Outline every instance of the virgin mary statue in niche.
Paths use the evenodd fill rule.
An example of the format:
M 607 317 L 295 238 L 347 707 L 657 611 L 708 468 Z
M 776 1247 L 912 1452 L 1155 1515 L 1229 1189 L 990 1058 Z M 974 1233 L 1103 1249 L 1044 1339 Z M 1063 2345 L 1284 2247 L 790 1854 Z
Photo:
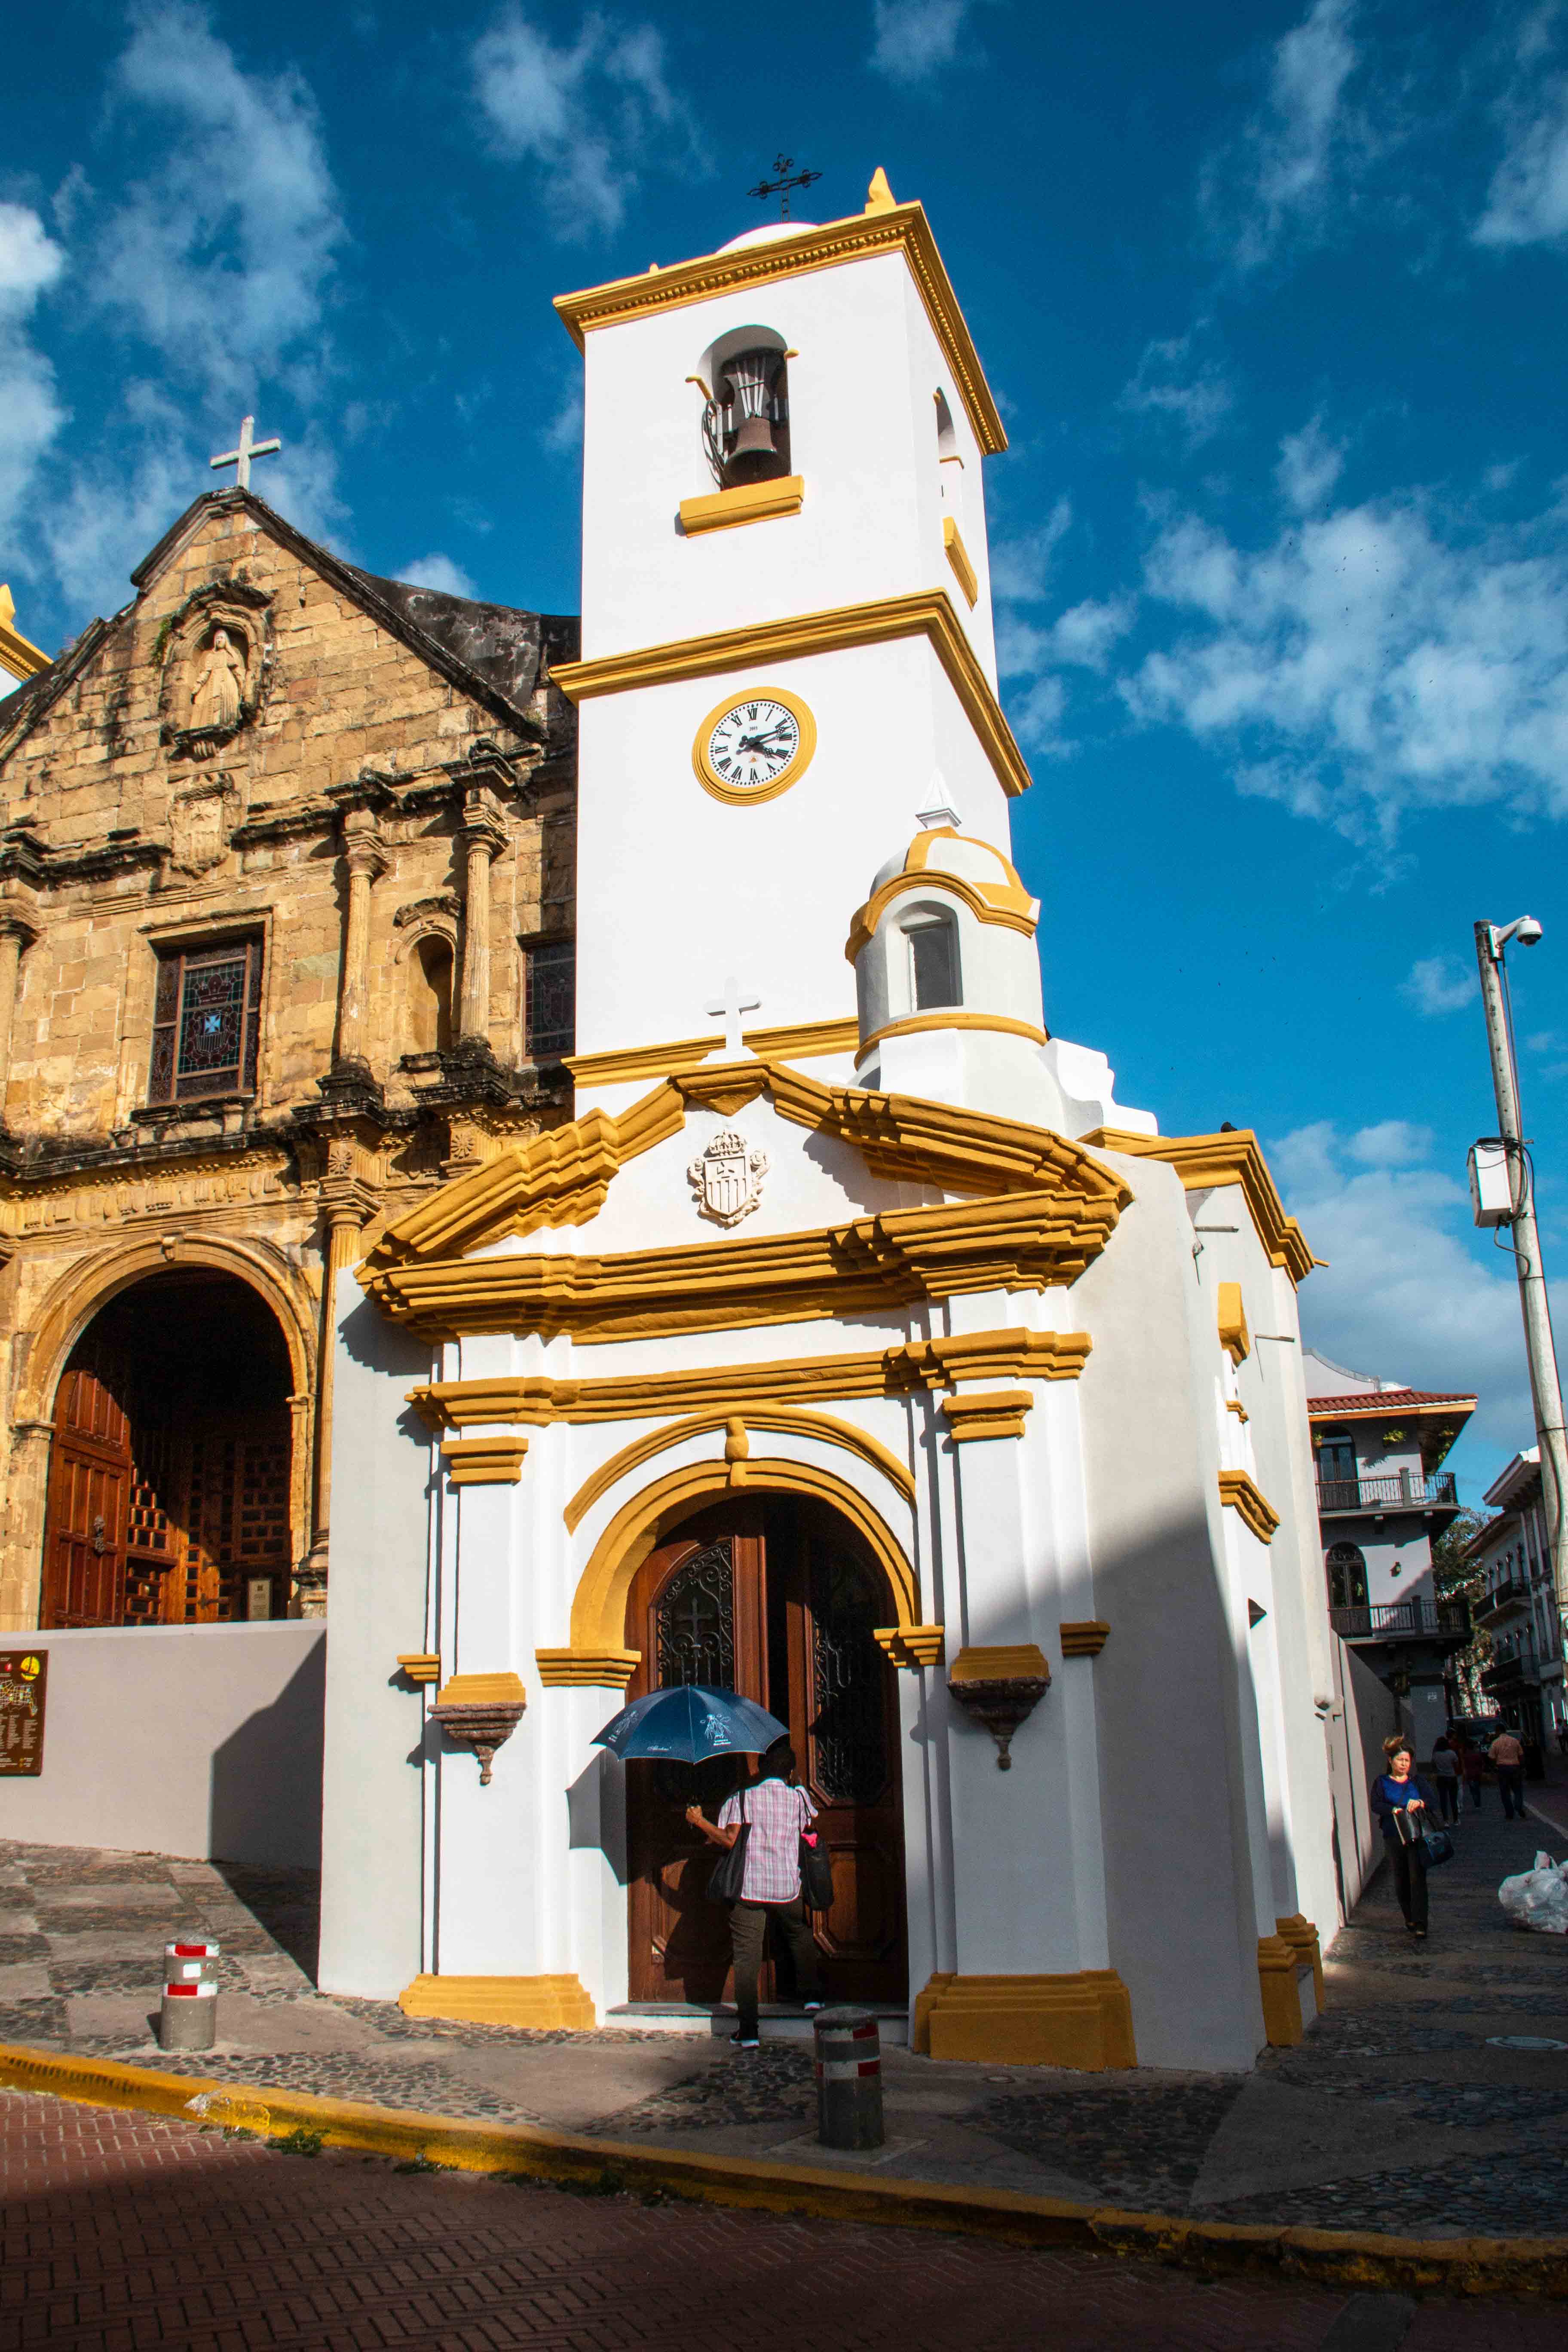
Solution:
M 190 723 L 193 732 L 235 727 L 240 718 L 245 682 L 245 665 L 226 629 L 219 625 L 199 663 L 190 696 Z

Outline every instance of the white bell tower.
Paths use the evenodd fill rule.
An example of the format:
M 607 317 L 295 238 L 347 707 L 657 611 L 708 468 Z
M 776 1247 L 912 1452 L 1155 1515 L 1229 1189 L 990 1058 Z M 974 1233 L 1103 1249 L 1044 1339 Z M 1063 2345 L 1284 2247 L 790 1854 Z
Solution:
M 555 675 L 580 709 L 578 1026 L 581 1096 L 598 1090 L 593 1062 L 718 1034 L 706 1009 L 735 981 L 745 1036 L 854 1020 L 857 986 L 846 940 L 869 877 L 912 839 L 933 802 L 961 813 L 963 834 L 1009 855 L 1008 802 L 1030 779 L 997 701 L 981 465 L 1006 437 L 921 205 L 897 204 L 879 171 L 864 213 L 824 226 L 789 222 L 750 232 L 712 255 L 560 299 L 556 306 L 585 355 L 582 660 Z

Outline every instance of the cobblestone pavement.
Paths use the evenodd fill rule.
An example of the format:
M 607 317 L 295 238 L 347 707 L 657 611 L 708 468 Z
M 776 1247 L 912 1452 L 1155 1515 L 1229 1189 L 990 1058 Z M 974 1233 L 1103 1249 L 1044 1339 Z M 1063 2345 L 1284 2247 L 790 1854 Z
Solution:
M 1383 1873 L 1333 1946 L 1327 1966 L 1329 2010 L 1299 2050 L 1266 2052 L 1251 2076 L 1195 2075 L 1152 2069 L 1095 2077 L 1041 2068 L 936 2064 L 895 2049 L 884 2053 L 889 2143 L 879 2168 L 889 2177 L 1015 2189 L 1148 2210 L 1438 2235 L 1557 2233 L 1568 2227 L 1568 2048 L 1500 2048 L 1510 2037 L 1568 2044 L 1568 1941 L 1510 1929 L 1495 1897 L 1500 1878 L 1529 1864 L 1538 1843 L 1568 1855 L 1568 1780 L 1557 1764 L 1542 1799 L 1563 1833 L 1538 1821 L 1504 1824 L 1494 1790 L 1459 1823 L 1457 1861 L 1432 1877 L 1433 1934 L 1424 1946 L 1405 1936 Z M 522 2122 L 675 2147 L 812 2160 L 813 2095 L 809 2045 L 779 2040 L 742 2057 L 716 2038 L 630 2030 L 535 2033 L 405 2018 L 393 2004 L 322 1998 L 311 1986 L 316 1889 L 306 1878 L 138 1855 L 0 1844 L 0 2040 L 456 2116 Z M 153 2028 L 163 1941 L 176 1927 L 221 1938 L 220 2048 L 181 2059 L 157 2052 Z
M 737 2213 L 619 2193 L 588 2199 L 538 2186 L 427 2171 L 330 2151 L 312 2158 L 186 2126 L 15 2093 L 0 2093 L 0 2341 L 20 2352 L 47 2343 L 51 2352 L 287 2352 L 287 2347 L 396 2346 L 403 2352 L 509 2352 L 509 2347 L 558 2347 L 558 2352 L 731 2352 L 738 2343 L 784 2352 L 1093 2352 L 1093 2347 L 1310 2352 L 1559 2352 L 1562 2306 L 1501 2300 L 1448 2302 L 1198 2277 L 1110 2256 L 1029 2252 L 948 2236 Z

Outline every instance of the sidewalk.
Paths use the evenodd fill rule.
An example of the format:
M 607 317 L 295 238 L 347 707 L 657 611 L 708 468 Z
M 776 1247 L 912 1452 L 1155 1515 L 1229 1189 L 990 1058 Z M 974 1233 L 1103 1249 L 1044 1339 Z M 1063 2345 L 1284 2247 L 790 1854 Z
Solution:
M 1252 2076 L 1198 2075 L 1151 2069 L 1111 2074 L 933 2063 L 894 2048 L 883 2053 L 889 2141 L 877 2169 L 886 2179 L 1001 2189 L 1214 2220 L 1379 2230 L 1423 2236 L 1557 2235 L 1568 2225 L 1568 1941 L 1511 1930 L 1495 1899 L 1500 1878 L 1530 1864 L 1538 1844 L 1568 1856 L 1568 1778 L 1556 1761 L 1541 1800 L 1563 1829 L 1502 1822 L 1495 1790 L 1460 1822 L 1456 1862 L 1433 1876 L 1433 1936 L 1424 1947 L 1405 1937 L 1383 1872 L 1328 1956 L 1329 2011 L 1300 2049 L 1266 2053 Z M 810 2043 L 778 2040 L 744 2057 L 714 2037 L 630 2030 L 536 2032 L 405 2019 L 393 2005 L 322 1997 L 312 1990 L 314 1887 L 300 1877 L 133 1855 L 0 1844 L 0 2042 L 480 2121 L 529 2123 L 649 2146 L 817 2164 Z M 164 1940 L 177 1929 L 222 1940 L 219 2048 L 185 2058 L 158 2053 L 152 2029 Z M 1548 2049 L 1498 2046 L 1520 2036 L 1563 2044 Z

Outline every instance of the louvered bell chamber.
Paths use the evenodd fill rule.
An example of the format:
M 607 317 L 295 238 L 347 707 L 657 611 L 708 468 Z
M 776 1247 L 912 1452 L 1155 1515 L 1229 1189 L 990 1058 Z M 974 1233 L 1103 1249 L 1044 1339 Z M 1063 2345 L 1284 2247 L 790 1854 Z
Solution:
M 759 346 L 734 353 L 717 372 L 713 400 L 704 415 L 704 436 L 712 469 L 721 487 L 728 488 L 782 477 L 789 472 L 788 416 L 785 358 L 782 351 Z

